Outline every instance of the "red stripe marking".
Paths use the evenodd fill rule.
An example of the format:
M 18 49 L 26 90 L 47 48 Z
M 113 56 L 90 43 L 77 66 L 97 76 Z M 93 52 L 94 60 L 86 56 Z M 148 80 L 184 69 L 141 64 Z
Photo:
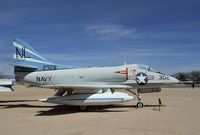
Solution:
M 126 70 L 122 70 L 114 72 L 115 73 L 123 74 L 127 74 L 127 68 Z

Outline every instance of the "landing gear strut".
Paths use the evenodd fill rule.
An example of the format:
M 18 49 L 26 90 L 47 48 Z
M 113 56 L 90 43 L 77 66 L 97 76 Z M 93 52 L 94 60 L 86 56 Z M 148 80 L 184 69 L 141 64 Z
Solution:
M 137 97 L 137 98 L 139 102 L 137 104 L 137 108 L 143 108 L 144 106 L 141 100 L 140 91 L 140 89 L 137 89 L 137 91 L 134 90 L 132 91 L 129 89 L 126 90 L 128 91 Z

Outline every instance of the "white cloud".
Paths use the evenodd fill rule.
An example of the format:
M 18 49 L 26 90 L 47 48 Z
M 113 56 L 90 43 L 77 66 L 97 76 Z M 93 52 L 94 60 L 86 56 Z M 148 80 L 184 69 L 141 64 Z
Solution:
M 108 38 L 106 39 L 115 38 L 125 37 L 132 38 L 139 38 L 139 34 L 137 33 L 137 29 L 135 28 L 128 28 L 124 26 L 120 25 L 91 25 L 93 26 L 88 26 L 85 28 L 87 33 L 91 36 L 95 36 L 101 38 Z

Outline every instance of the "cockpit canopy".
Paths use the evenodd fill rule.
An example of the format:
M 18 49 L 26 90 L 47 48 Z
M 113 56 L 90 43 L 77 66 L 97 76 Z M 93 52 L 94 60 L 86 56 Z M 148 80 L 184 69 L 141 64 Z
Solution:
M 150 66 L 141 64 L 138 64 L 138 68 L 143 69 L 141 70 L 146 70 L 152 72 L 158 72 Z

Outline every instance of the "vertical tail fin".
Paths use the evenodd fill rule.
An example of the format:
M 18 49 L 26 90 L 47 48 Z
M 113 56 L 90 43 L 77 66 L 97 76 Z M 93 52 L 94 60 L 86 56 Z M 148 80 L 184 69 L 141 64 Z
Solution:
M 14 39 L 13 44 L 13 45 L 15 48 L 15 52 L 13 56 L 13 58 L 17 61 L 22 64 L 23 63 L 27 63 L 25 64 L 31 63 L 29 64 L 33 63 L 32 64 L 34 63 L 41 64 L 49 64 L 50 62 L 48 61 L 40 55 L 38 55 L 40 54 L 36 51 L 24 41 L 19 39 Z
M 56 69 L 56 65 L 51 63 L 40 55 L 37 51 L 36 51 L 24 41 L 19 39 L 14 39 L 13 41 L 13 45 L 15 49 L 13 57 L 14 59 L 13 66 L 14 64 L 14 70 L 16 81 L 19 81 L 24 78 L 24 76 L 31 72 L 33 72 L 39 70 L 49 70 L 48 68 L 53 68 L 50 70 L 55 70 Z
M 47 60 L 43 57 L 29 45 L 24 41 L 20 39 L 14 39 L 13 41 L 13 45 L 15 49 L 13 57 L 14 59 L 13 66 L 14 64 L 14 70 L 15 78 L 17 82 L 21 81 L 24 77 L 25 76 L 30 73 L 36 71 L 48 70 L 65 69 L 75 68 L 74 66 L 64 65 L 60 65 L 52 63 Z

